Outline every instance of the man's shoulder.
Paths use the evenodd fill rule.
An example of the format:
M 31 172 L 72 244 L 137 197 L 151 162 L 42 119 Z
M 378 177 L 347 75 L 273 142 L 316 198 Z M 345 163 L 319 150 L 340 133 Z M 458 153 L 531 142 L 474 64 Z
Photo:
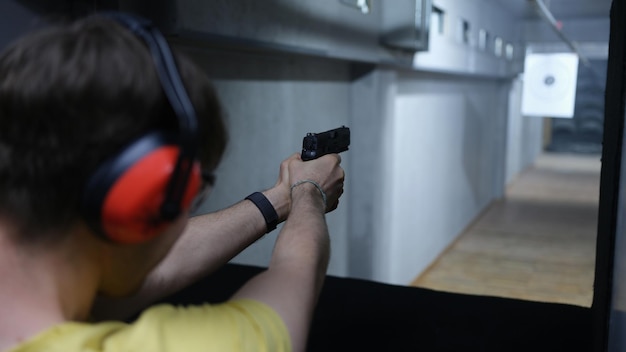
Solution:
M 239 299 L 216 304 L 208 304 L 185 306 L 175 306 L 168 304 L 162 304 L 154 306 L 148 309 L 133 323 L 124 332 L 130 340 L 143 340 L 152 338 L 177 345 L 175 350 L 182 348 L 186 351 L 204 351 L 208 345 L 217 350 L 234 350 L 251 351 L 258 350 L 260 346 L 269 346 L 268 350 L 277 351 L 291 351 L 291 342 L 286 326 L 278 314 L 269 306 L 261 302 L 249 299 Z
M 136 321 L 127 324 L 119 322 L 81 323 L 69 323 L 61 324 L 50 329 L 10 351 L 15 352 L 48 351 L 53 352 L 84 351 L 88 346 L 90 351 L 133 351 L 137 350 L 154 351 L 181 351 L 232 350 L 251 351 L 258 350 L 259 346 L 267 346 L 268 350 L 287 351 L 291 349 L 289 336 L 286 327 L 278 315 L 271 308 L 260 302 L 246 299 L 230 301 L 218 304 L 208 304 L 188 306 L 176 306 L 168 304 L 159 304 L 145 310 Z

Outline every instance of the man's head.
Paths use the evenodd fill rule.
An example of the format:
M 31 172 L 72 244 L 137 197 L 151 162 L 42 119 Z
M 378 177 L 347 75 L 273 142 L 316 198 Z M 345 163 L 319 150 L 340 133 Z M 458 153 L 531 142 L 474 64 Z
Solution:
M 52 27 L 25 37 L 7 48 L 0 57 L 0 161 L 0 221 L 10 224 L 14 239 L 23 243 L 42 243 L 60 240 L 71 227 L 82 221 L 80 205 L 86 182 L 99 165 L 132 141 L 154 130 L 177 131 L 178 122 L 163 92 L 150 55 L 143 42 L 115 22 L 104 18 L 91 17 L 71 24 Z M 226 143 L 226 134 L 216 95 L 204 73 L 183 56 L 177 55 L 178 67 L 198 117 L 200 143 L 198 152 L 203 169 L 211 171 L 217 166 Z

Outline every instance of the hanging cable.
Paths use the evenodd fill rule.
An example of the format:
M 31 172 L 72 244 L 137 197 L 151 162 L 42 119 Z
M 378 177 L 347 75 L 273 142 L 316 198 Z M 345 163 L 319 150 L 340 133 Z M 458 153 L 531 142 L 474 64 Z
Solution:
M 585 66 L 589 66 L 590 64 L 587 58 L 583 56 L 579 49 L 577 44 L 569 39 L 561 29 L 558 21 L 554 17 L 546 5 L 543 0 L 530 0 L 535 3 L 537 10 L 541 16 L 545 20 L 549 23 L 550 27 L 552 28 L 562 41 L 566 43 L 571 50 L 578 55 L 579 59 Z

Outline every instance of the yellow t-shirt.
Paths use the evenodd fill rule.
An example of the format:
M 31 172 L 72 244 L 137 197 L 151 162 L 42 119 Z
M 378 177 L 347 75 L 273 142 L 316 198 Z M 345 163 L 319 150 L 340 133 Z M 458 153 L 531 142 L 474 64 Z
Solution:
M 221 352 L 234 351 L 291 351 L 291 342 L 285 325 L 276 312 L 265 304 L 250 299 L 242 299 L 215 305 L 208 304 L 188 307 L 176 307 L 169 305 L 159 305 L 146 310 L 135 323 L 129 324 L 118 322 L 106 322 L 94 324 L 69 322 L 51 328 L 41 333 L 30 340 L 13 348 L 9 352 L 132 352 L 174 352 L 217 351 Z

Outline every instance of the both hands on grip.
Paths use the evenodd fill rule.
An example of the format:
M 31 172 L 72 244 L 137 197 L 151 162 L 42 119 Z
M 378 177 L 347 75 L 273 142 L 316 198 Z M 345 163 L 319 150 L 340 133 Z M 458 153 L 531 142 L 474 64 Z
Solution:
M 306 180 L 310 180 L 316 182 L 324 192 L 327 199 L 326 206 L 326 212 L 331 212 L 337 208 L 339 199 L 343 192 L 345 173 L 340 164 L 342 158 L 337 154 L 349 149 L 350 139 L 350 129 L 342 125 L 342 127 L 319 133 L 307 133 L 303 140 L 302 151 L 300 155 L 296 154 L 285 160 L 281 166 L 281 176 L 278 183 L 288 182 L 288 186 L 292 186 L 301 181 Z

